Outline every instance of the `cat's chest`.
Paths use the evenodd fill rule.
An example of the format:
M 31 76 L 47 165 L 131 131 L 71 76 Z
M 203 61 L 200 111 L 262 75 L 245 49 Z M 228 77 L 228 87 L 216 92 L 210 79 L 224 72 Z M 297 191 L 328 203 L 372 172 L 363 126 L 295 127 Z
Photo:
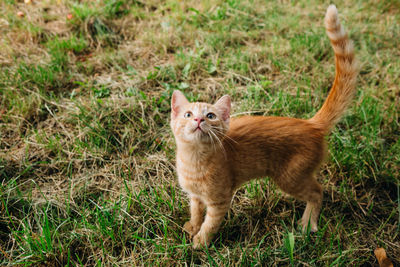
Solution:
M 183 163 L 178 161 L 177 164 L 177 170 L 179 182 L 180 185 L 184 191 L 190 194 L 200 195 L 204 195 L 206 193 L 209 181 L 208 182 L 209 175 L 209 171 L 204 167 L 193 165 Z

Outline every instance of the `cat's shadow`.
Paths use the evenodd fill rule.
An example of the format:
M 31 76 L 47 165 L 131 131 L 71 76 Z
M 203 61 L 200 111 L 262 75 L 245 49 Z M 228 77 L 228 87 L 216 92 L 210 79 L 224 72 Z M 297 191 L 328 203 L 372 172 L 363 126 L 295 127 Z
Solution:
M 272 233 L 277 231 L 282 232 L 290 229 L 296 231 L 300 230 L 297 221 L 301 216 L 301 212 L 306 208 L 304 204 L 297 202 L 293 199 L 280 199 L 272 209 L 267 208 L 268 202 L 257 200 L 258 204 L 259 205 L 242 207 L 241 211 L 235 211 L 231 209 L 225 217 L 225 220 L 222 224 L 220 230 L 214 240 L 214 245 L 217 249 L 230 244 L 234 245 L 234 244 L 246 242 L 258 242 L 265 236 L 271 235 Z

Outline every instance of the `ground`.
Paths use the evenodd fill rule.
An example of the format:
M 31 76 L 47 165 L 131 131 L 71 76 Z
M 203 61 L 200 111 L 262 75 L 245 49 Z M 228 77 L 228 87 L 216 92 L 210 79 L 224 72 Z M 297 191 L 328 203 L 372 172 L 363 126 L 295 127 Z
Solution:
M 197 265 L 229 266 L 302 265 L 318 266 L 339 265 L 378 265 L 372 250 L 382 246 L 395 264 L 400 265 L 400 189 L 400 118 L 400 49 L 400 2 L 387 0 L 335 1 L 342 21 L 354 43 L 361 70 L 357 85 L 357 94 L 348 112 L 327 139 L 329 146 L 329 155 L 318 176 L 324 187 L 324 200 L 317 233 L 301 233 L 298 223 L 305 205 L 284 194 L 267 178 L 252 182 L 240 188 L 213 244 L 207 249 L 196 251 L 181 226 L 189 219 L 188 199 L 178 186 L 175 168 L 175 144 L 169 125 L 170 101 L 173 90 L 182 90 L 190 100 L 212 102 L 224 94 L 232 95 L 234 117 L 243 114 L 271 115 L 310 118 L 321 106 L 334 79 L 334 56 L 323 26 L 324 13 L 330 2 L 313 0 L 285 1 L 237 0 L 222 1 L 134 0 L 114 0 L 94 1 L 60 0 L 28 1 L 2 0 L 0 7 L 0 265 L 68 266 Z

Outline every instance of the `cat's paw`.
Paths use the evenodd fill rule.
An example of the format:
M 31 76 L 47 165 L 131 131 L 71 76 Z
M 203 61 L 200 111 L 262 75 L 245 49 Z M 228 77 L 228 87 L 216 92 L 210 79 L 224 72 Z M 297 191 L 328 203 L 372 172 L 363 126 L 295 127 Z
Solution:
M 307 220 L 301 219 L 300 221 L 299 219 L 299 224 L 301 225 L 303 233 L 306 233 L 309 227 L 310 227 L 310 232 L 314 232 L 313 233 L 318 231 L 317 223 L 312 221 L 313 220 Z
M 183 228 L 191 237 L 196 235 L 199 232 L 201 225 L 194 225 L 190 222 L 192 221 L 188 221 L 184 224 Z
M 193 241 L 193 248 L 195 249 L 199 249 L 205 247 L 209 245 L 211 241 L 211 239 L 206 236 L 208 235 L 203 234 L 200 232 L 194 236 Z

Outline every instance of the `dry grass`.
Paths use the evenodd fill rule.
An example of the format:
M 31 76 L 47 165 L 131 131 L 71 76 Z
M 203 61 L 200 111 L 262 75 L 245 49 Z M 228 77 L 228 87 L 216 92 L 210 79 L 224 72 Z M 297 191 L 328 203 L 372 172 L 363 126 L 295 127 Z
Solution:
M 322 25 L 326 1 L 279 2 L 251 1 L 158 1 L 114 0 L 99 1 L 49 0 L 26 4 L 22 1 L 6 0 L 0 3 L 0 182 L 0 265 L 7 265 L 201 265 L 354 265 L 377 264 L 372 251 L 378 246 L 383 246 L 394 263 L 400 265 L 399 221 L 400 212 L 399 187 L 400 151 L 399 110 L 400 56 L 397 41 L 400 37 L 399 17 L 400 5 L 394 1 L 337 2 L 341 17 L 355 44 L 362 67 L 358 85 L 359 91 L 351 109 L 329 138 L 331 156 L 321 170 L 320 180 L 324 185 L 324 205 L 317 234 L 302 234 L 296 226 L 304 205 L 284 195 L 267 179 L 252 182 L 240 189 L 212 247 L 203 251 L 193 251 L 181 227 L 188 218 L 188 201 L 176 182 L 174 166 L 174 141 L 169 127 L 170 97 L 173 89 L 181 89 L 190 99 L 211 102 L 226 92 L 233 97 L 235 114 L 251 113 L 308 118 L 321 106 L 334 75 L 333 55 Z M 17 11 L 22 11 L 26 16 L 18 18 Z M 294 236 L 294 247 L 289 241 Z

